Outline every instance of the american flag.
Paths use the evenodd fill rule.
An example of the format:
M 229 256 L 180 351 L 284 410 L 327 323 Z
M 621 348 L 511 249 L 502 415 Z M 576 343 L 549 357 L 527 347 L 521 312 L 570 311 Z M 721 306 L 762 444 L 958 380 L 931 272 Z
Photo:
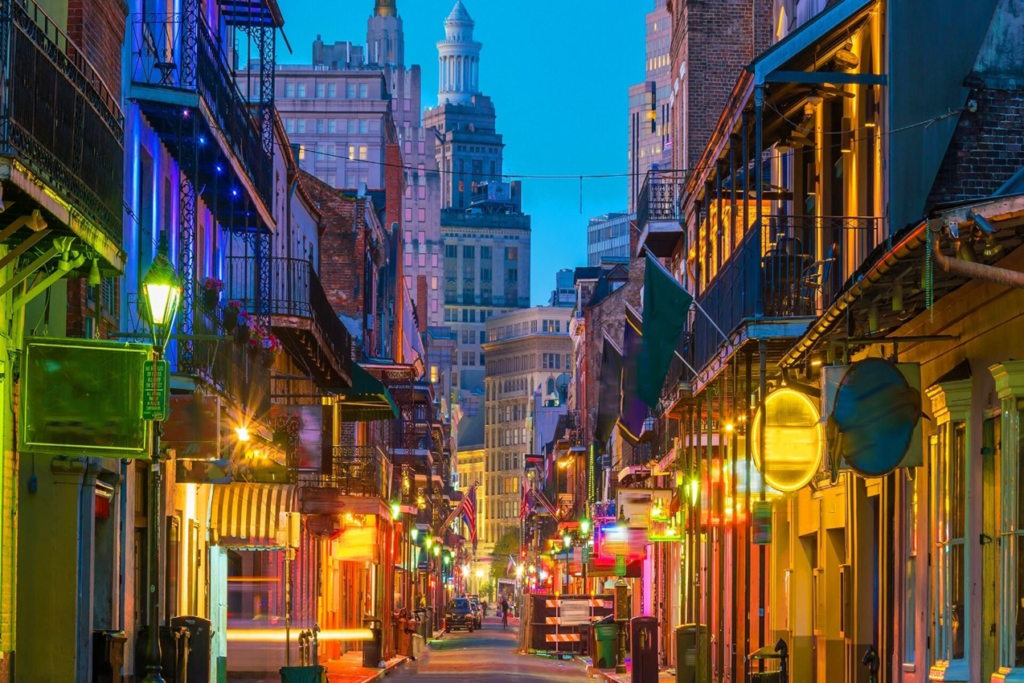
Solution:
M 520 523 L 522 524 L 530 511 L 530 483 L 528 478 L 523 480 L 522 493 L 519 514 Z
M 468 527 L 475 554 L 477 545 L 476 500 L 476 484 L 473 484 L 462 501 L 462 513 Z

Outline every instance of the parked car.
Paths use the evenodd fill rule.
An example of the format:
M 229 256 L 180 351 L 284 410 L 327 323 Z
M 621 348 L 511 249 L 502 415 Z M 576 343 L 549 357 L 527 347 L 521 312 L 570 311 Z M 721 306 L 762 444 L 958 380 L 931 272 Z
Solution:
M 473 596 L 468 596 L 472 610 L 473 610 L 474 622 L 476 628 L 482 628 L 483 611 L 480 602 Z
M 475 627 L 475 620 L 470 601 L 466 598 L 455 598 L 449 603 L 445 614 L 444 627 L 445 633 L 449 633 L 453 630 L 460 629 L 464 629 L 472 633 Z

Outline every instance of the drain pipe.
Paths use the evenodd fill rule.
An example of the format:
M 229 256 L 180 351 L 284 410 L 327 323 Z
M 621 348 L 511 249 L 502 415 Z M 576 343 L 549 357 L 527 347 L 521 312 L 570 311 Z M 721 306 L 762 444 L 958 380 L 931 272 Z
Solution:
M 936 264 L 945 272 L 962 277 L 980 280 L 1010 287 L 1024 288 L 1024 273 L 1004 268 L 951 258 L 942 253 L 939 239 L 935 238 L 932 251 Z

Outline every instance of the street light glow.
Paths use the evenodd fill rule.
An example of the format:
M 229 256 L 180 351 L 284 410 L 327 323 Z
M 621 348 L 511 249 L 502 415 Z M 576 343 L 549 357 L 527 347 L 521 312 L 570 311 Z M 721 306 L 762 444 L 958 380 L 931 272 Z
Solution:
M 246 426 L 237 426 L 235 429 L 236 436 L 238 441 L 242 443 L 250 442 L 250 434 Z
M 483 570 L 477 569 L 475 573 L 476 578 L 479 580 L 483 578 L 484 574 Z

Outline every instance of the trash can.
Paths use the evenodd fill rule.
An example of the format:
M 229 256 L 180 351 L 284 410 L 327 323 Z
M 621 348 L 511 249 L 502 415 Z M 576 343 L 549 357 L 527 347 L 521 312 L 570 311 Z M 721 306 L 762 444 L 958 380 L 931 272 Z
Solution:
M 379 668 L 382 657 L 382 627 L 381 620 L 374 617 L 366 617 L 363 622 L 364 628 L 370 629 L 372 636 L 371 640 L 362 642 L 362 666 L 368 668 Z
M 414 612 L 414 616 L 417 626 L 417 633 L 426 640 L 428 629 L 429 629 L 427 612 L 426 608 L 417 608 Z
M 610 616 L 594 624 L 594 651 L 592 657 L 593 665 L 598 668 L 609 669 L 616 667 L 618 625 Z
M 641 616 L 632 618 L 630 623 L 631 661 L 631 683 L 657 683 L 659 676 L 658 633 L 658 621 L 656 617 L 650 616 Z
M 317 665 L 317 666 L 282 667 L 279 671 L 281 678 L 281 683 L 321 683 L 324 677 L 325 671 L 325 667 Z
M 211 683 L 211 654 L 213 633 L 210 620 L 193 616 L 180 616 L 171 619 L 170 627 L 185 629 L 188 633 L 189 650 L 187 665 L 187 677 L 188 683 Z
M 188 683 L 187 672 L 189 649 L 189 632 L 181 628 L 162 626 L 160 630 L 161 660 L 161 676 L 168 683 Z M 148 626 L 144 626 L 138 631 L 135 650 L 135 663 L 136 675 L 140 677 L 145 676 L 147 659 L 146 654 L 148 639 Z
M 419 623 L 410 619 L 402 618 L 397 621 L 398 627 L 397 638 L 396 642 L 398 654 L 411 658 L 414 658 L 413 645 L 413 634 L 417 633 L 419 629 Z
M 707 632 L 705 626 L 694 624 L 684 624 L 675 629 L 677 654 L 676 683 L 701 683 L 705 680 L 707 664 L 703 656 Z
M 424 636 L 425 640 L 429 640 L 433 638 L 435 629 L 434 612 L 433 606 L 426 606 L 426 613 L 427 617 L 426 622 L 426 626 L 424 632 Z
M 122 672 L 125 656 L 124 647 L 128 638 L 123 631 L 100 630 L 93 633 L 93 683 L 122 683 L 123 679 Z

